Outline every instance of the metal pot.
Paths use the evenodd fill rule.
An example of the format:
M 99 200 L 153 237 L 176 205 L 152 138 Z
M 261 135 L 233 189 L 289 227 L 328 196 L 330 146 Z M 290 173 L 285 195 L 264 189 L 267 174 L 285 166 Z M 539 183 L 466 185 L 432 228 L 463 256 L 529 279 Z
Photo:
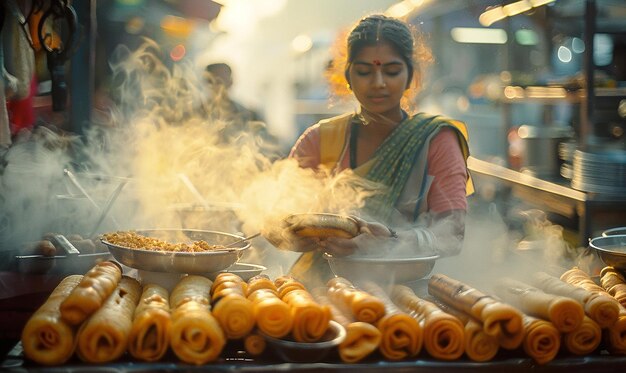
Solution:
M 522 172 L 528 173 L 539 178 L 554 179 L 560 177 L 560 170 L 563 162 L 559 154 L 559 143 L 573 139 L 574 133 L 572 127 L 552 126 L 539 127 L 539 126 L 521 125 L 517 132 L 524 144 L 521 164 Z

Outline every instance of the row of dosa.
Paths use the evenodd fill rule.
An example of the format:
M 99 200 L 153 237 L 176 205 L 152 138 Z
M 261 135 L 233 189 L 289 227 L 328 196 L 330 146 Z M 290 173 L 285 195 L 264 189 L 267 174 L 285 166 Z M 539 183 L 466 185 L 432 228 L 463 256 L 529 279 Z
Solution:
M 272 280 L 263 274 L 246 281 L 233 273 L 221 273 L 213 282 L 204 276 L 184 276 L 170 294 L 162 287 L 152 284 L 141 285 L 134 279 L 123 275 L 120 267 L 114 262 L 102 262 L 83 276 L 76 275 L 65 278 L 30 319 L 23 330 L 22 341 L 26 357 L 40 364 L 53 365 L 63 364 L 75 355 L 85 362 L 104 363 L 119 359 L 126 351 L 134 358 L 144 361 L 160 361 L 169 349 L 183 362 L 201 365 L 218 359 L 228 340 L 241 340 L 245 349 L 253 356 L 261 355 L 266 349 L 264 335 L 307 343 L 321 340 L 332 318 L 346 329 L 346 337 L 336 350 L 342 361 L 352 364 L 376 354 L 391 361 L 417 357 L 422 350 L 436 359 L 455 360 L 465 355 L 473 361 L 482 362 L 492 360 L 500 349 L 520 350 L 540 364 L 550 362 L 560 351 L 584 356 L 597 350 L 603 340 L 605 349 L 615 354 L 626 354 L 626 309 L 617 300 L 624 283 L 622 274 L 608 267 L 603 271 L 602 284 L 598 285 L 585 273 L 576 268 L 564 273 L 560 278 L 537 272 L 531 280 L 501 279 L 490 294 L 442 274 L 433 274 L 428 283 L 428 296 L 421 298 L 409 287 L 398 285 L 385 289 L 373 283 L 362 283 L 358 288 L 344 278 L 334 278 L 323 288 L 309 290 L 296 279 L 285 275 Z

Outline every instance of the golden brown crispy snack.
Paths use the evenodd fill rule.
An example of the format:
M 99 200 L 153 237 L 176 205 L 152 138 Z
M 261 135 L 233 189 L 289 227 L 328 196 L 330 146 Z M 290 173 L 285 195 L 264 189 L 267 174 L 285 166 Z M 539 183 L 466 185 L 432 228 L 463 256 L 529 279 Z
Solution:
M 499 350 L 499 343 L 496 337 L 486 334 L 482 324 L 468 314 L 459 310 L 453 308 L 436 300 L 434 300 L 439 307 L 446 312 L 458 318 L 464 325 L 464 337 L 465 353 L 472 361 L 483 362 L 488 361 L 494 358 Z
M 328 306 L 319 304 L 309 292 L 303 284 L 291 277 L 280 277 L 279 282 L 278 293 L 280 298 L 291 307 L 293 318 L 292 334 L 294 339 L 299 342 L 314 342 L 320 340 L 328 329 L 331 316 L 330 308 Z
M 506 349 L 514 349 L 520 346 L 524 337 L 524 329 L 521 312 L 512 306 L 501 302 L 490 296 L 457 280 L 451 278 L 442 274 L 433 274 L 430 279 L 428 285 L 429 294 L 435 297 L 440 301 L 451 307 L 464 312 L 481 322 L 486 334 L 496 337 L 500 346 Z
M 373 324 L 358 321 L 357 322 L 349 312 L 343 312 L 340 307 L 336 306 L 326 295 L 327 291 L 325 287 L 323 288 L 314 289 L 313 295 L 320 304 L 327 305 L 330 309 L 332 319 L 342 325 L 346 331 L 346 336 L 344 340 L 338 347 L 339 356 L 345 363 L 355 363 L 363 359 L 368 356 L 379 348 L 381 337 L 381 332 Z
M 73 354 L 75 347 L 75 336 L 76 332 L 75 328 L 64 321 L 61 317 L 59 306 L 79 283 L 83 276 L 81 275 L 72 275 L 63 279 L 52 292 L 44 304 L 38 308 L 25 325 L 21 335 L 21 341 L 25 356 L 39 364 L 46 365 L 57 365 L 62 364 L 68 360 Z
M 171 321 L 169 302 L 169 294 L 167 290 L 160 286 L 153 284 L 144 285 L 142 294 L 139 303 L 136 308 L 129 338 L 128 350 L 132 356 L 140 360 L 147 361 L 157 361 L 162 358 L 169 348 Z
M 531 357 L 537 364 L 543 365 L 553 360 L 556 356 L 560 348 L 561 342 L 561 335 L 551 322 L 526 315 L 524 315 L 524 324 L 526 332 L 522 346 L 527 355 Z
M 563 338 L 563 345 L 568 352 L 578 355 L 586 355 L 596 350 L 600 344 L 602 339 L 602 332 L 597 323 L 587 316 L 576 330 L 568 333 L 564 333 Z
M 201 365 L 214 360 L 219 356 L 226 342 L 225 336 L 217 320 L 211 313 L 209 301 L 209 294 L 212 282 L 204 276 L 190 275 L 182 278 L 172 291 L 170 298 L 170 304 L 172 308 L 172 318 L 170 346 L 178 358 L 187 363 Z
M 218 321 L 228 339 L 239 339 L 245 337 L 251 332 L 255 325 L 255 321 L 253 309 L 253 304 L 245 295 L 244 291 L 243 281 L 227 281 L 220 278 L 221 282 L 214 282 L 211 289 L 212 295 L 212 310 L 213 314 Z M 214 292 L 213 289 L 219 289 Z
M 547 293 L 570 297 L 583 304 L 584 308 L 585 314 L 598 323 L 601 328 L 605 328 L 614 324 L 617 320 L 619 313 L 619 306 L 617 301 L 611 297 L 601 293 L 589 291 L 566 282 L 556 277 L 543 272 L 538 272 L 533 275 L 531 284 L 541 289 Z
M 101 363 L 113 361 L 121 357 L 127 348 L 134 312 L 140 297 L 141 287 L 138 281 L 127 276 L 123 276 L 117 287 L 104 303 L 80 328 L 77 335 L 77 354 L 81 360 L 91 363 Z
M 358 289 L 347 279 L 340 277 L 335 277 L 328 281 L 327 285 L 328 289 L 328 296 L 331 301 L 344 307 L 354 315 L 355 320 L 370 323 L 374 323 L 384 316 L 385 312 L 385 305 L 383 301 L 372 295 L 364 291 Z
M 100 308 L 109 296 L 116 288 L 122 276 L 121 266 L 108 260 L 97 264 L 85 274 L 79 284 L 65 300 L 61 303 L 60 307 L 62 318 L 71 325 L 78 325 Z
M 606 347 L 611 353 L 626 354 L 626 308 L 620 305 L 620 307 L 618 319 L 613 326 L 605 329 L 604 338 Z M 563 273 L 560 278 L 568 283 L 582 288 L 588 291 L 611 296 L 602 286 L 596 284 L 589 274 L 577 267 L 573 267 L 573 268 Z
M 603 334 L 604 344 L 608 351 L 614 354 L 626 354 L 626 307 L 620 307 L 620 313 L 618 319 L 614 325 L 610 328 L 604 329 L 604 336 Z
M 382 338 L 379 348 L 380 352 L 388 359 L 393 360 L 400 360 L 409 357 L 417 356 L 421 350 L 424 338 L 422 329 L 418 322 L 408 314 L 398 309 L 380 286 L 371 282 L 367 282 L 363 284 L 364 290 L 382 300 L 385 305 L 385 315 L 376 324 L 377 328 L 381 331 Z
M 601 284 L 604 289 L 611 295 L 624 307 L 626 307 L 626 280 L 623 274 L 611 266 L 607 266 L 602 269 L 600 273 L 601 279 Z
M 262 354 L 265 350 L 267 344 L 265 338 L 257 332 L 254 331 L 244 337 L 244 348 L 250 355 L 254 356 L 258 356 Z
M 552 294 L 548 294 L 537 288 L 520 281 L 510 278 L 500 278 L 494 287 L 496 294 L 501 297 L 504 301 L 516 307 L 531 316 L 551 321 L 556 328 L 561 332 L 565 333 L 570 332 L 578 328 L 585 316 L 582 304 L 573 298 Z
M 256 324 L 258 329 L 263 333 L 272 337 L 281 338 L 285 336 L 291 332 L 293 325 L 293 317 L 290 306 L 278 297 L 276 287 L 272 281 L 266 275 L 261 275 L 251 278 L 248 282 L 248 292 L 247 297 L 253 304 L 253 311 Z
M 424 332 L 424 346 L 427 352 L 434 358 L 445 360 L 454 360 L 459 358 L 464 352 L 464 326 L 459 319 L 452 315 L 445 312 L 435 304 L 426 300 L 419 298 L 411 288 L 401 285 L 394 285 L 391 294 L 391 298 L 396 305 L 403 311 L 408 313 L 418 321 Z

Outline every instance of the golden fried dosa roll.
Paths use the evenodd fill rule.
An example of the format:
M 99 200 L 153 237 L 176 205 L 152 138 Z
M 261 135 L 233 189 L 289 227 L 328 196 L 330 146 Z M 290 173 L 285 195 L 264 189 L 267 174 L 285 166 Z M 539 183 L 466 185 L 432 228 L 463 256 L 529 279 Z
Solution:
M 196 275 L 187 275 L 181 279 L 172 291 L 169 304 L 173 307 L 171 317 L 170 346 L 178 358 L 187 363 L 201 365 L 214 360 L 219 356 L 226 342 L 224 333 L 215 317 L 211 314 L 210 305 L 208 298 L 212 283 L 208 278 Z
M 119 265 L 110 261 L 104 261 L 97 264 L 84 275 L 79 285 L 75 287 L 71 294 L 61 303 L 60 307 L 62 318 L 71 325 L 78 325 L 100 308 L 108 297 L 116 288 L 122 276 L 122 271 Z
M 293 317 L 290 306 L 278 297 L 275 290 L 269 289 L 258 288 L 246 297 L 253 303 L 253 312 L 257 328 L 263 333 L 272 337 L 279 338 L 286 336 L 292 330 L 293 324 Z
M 464 325 L 464 347 L 465 353 L 471 360 L 479 362 L 489 361 L 495 357 L 499 350 L 499 343 L 496 337 L 486 334 L 481 323 L 477 320 L 462 311 L 455 309 L 443 303 L 433 300 L 441 309 L 459 319 Z
M 211 296 L 215 292 L 220 290 L 223 287 L 233 287 L 232 283 L 238 284 L 242 288 L 244 296 L 247 292 L 247 283 L 239 276 L 233 273 L 224 272 L 219 274 L 218 274 L 213 282 L 211 290 Z
M 603 330 L 604 344 L 608 351 L 614 354 L 626 354 L 626 308 L 620 306 L 620 313 L 618 319 L 615 324 L 611 327 Z
M 81 360 L 91 363 L 102 363 L 117 360 L 127 349 L 128 341 L 135 309 L 140 297 L 141 287 L 138 281 L 128 276 L 123 276 L 118 285 L 102 306 L 80 327 L 77 337 L 77 354 Z
M 604 289 L 619 302 L 622 306 L 626 307 L 626 280 L 623 274 L 618 271 L 612 266 L 607 266 L 602 269 L 600 273 L 601 279 L 601 284 Z
M 384 316 L 385 312 L 385 305 L 383 301 L 368 293 L 358 289 L 347 279 L 340 277 L 335 277 L 328 281 L 327 285 L 329 298 L 335 303 L 345 305 L 352 313 L 357 321 L 374 323 Z
M 72 275 L 64 278 L 55 288 L 42 306 L 40 306 L 28 320 L 25 325 L 21 335 L 21 341 L 25 356 L 39 364 L 46 365 L 57 365 L 62 364 L 68 360 L 73 354 L 75 346 L 75 329 L 61 318 L 59 307 L 62 302 L 80 282 L 83 276 L 81 275 Z
M 573 268 L 563 273 L 560 277 L 560 279 L 572 285 L 580 287 L 589 291 L 598 293 L 602 294 L 611 295 L 601 286 L 596 284 L 589 274 L 577 267 L 573 267 Z
M 306 290 L 296 289 L 285 294 L 282 300 L 290 306 L 293 317 L 292 335 L 295 340 L 299 342 L 314 342 L 320 340 L 328 329 L 331 315 L 329 306 L 321 305 L 316 302 L 310 293 Z
M 585 314 L 598 323 L 601 328 L 605 328 L 614 324 L 617 320 L 619 313 L 619 306 L 617 301 L 613 298 L 604 294 L 587 290 L 568 283 L 556 277 L 543 272 L 536 272 L 531 279 L 531 285 L 541 289 L 547 293 L 569 297 L 576 300 L 583 305 Z
M 140 360 L 153 362 L 160 360 L 164 355 L 169 347 L 171 320 L 169 301 L 169 294 L 167 290 L 159 285 L 151 284 L 146 284 L 143 288 L 142 294 L 139 302 L 135 310 L 134 317 L 129 337 L 128 350 L 132 356 Z
M 424 333 L 424 347 L 431 356 L 438 359 L 447 360 L 454 360 L 459 358 L 464 352 L 464 326 L 459 319 L 452 315 L 445 312 L 435 304 L 426 300 L 419 298 L 411 288 L 401 285 L 394 285 L 391 294 L 391 299 L 402 311 L 406 312 L 415 318 L 420 324 Z
M 538 364 L 543 365 L 553 360 L 556 356 L 560 348 L 561 334 L 554 326 L 551 322 L 533 317 L 528 315 L 524 315 L 525 335 L 522 346 L 526 354 L 530 357 Z
M 326 287 L 313 289 L 312 294 L 318 303 L 329 306 L 331 313 L 331 318 L 343 326 L 346 331 L 346 338 L 338 345 L 338 350 L 341 360 L 347 363 L 355 363 L 363 359 L 368 356 L 379 348 L 381 337 L 381 332 L 373 324 L 358 321 L 348 312 L 344 312 L 341 308 L 336 306 L 327 296 L 327 291 Z
M 251 332 L 255 325 L 255 320 L 252 301 L 248 299 L 241 293 L 231 293 L 219 299 L 212 307 L 212 313 L 218 321 L 227 338 L 230 339 L 239 339 L 244 337 Z
M 228 339 L 236 339 L 243 338 L 251 332 L 255 325 L 255 321 L 252 302 L 245 297 L 245 282 L 227 274 L 222 274 L 226 276 L 218 275 L 216 278 L 217 282 L 214 282 L 211 289 L 211 302 L 213 315 L 216 317 Z
M 514 349 L 520 346 L 524 337 L 524 329 L 521 312 L 512 306 L 501 302 L 477 289 L 442 274 L 433 274 L 429 280 L 428 285 L 428 293 L 452 308 L 460 310 L 477 319 L 483 326 L 486 333 L 496 337 L 501 347 L 507 349 Z
M 383 301 L 385 308 L 385 314 L 375 325 L 381 332 L 381 340 L 379 348 L 380 352 L 388 359 L 393 360 L 400 360 L 409 357 L 414 357 L 420 353 L 423 343 L 423 330 L 417 321 L 413 317 L 397 308 L 381 287 L 372 282 L 365 282 L 363 285 L 364 290 Z
M 306 290 L 305 286 L 300 282 L 290 276 L 281 276 L 276 278 L 274 282 L 277 288 L 278 295 L 281 299 L 289 292 L 295 290 Z
M 569 352 L 578 355 L 586 355 L 597 349 L 601 342 L 602 338 L 602 332 L 597 323 L 587 316 L 586 316 L 580 326 L 575 330 L 571 332 L 563 334 L 562 343 L 565 349 Z
M 253 331 L 244 338 L 244 348 L 250 355 L 254 356 L 258 356 L 262 354 L 265 350 L 267 344 L 265 338 L 257 332 Z
M 248 280 L 248 287 L 246 293 L 247 297 L 256 290 L 261 289 L 270 290 L 277 294 L 278 293 L 276 286 L 272 280 L 266 275 L 261 274 L 253 277 Z
M 551 321 L 556 328 L 561 332 L 565 333 L 570 332 L 578 328 L 585 316 L 582 304 L 573 298 L 552 294 L 548 294 L 537 288 L 520 281 L 510 278 L 500 278 L 494 287 L 496 294 L 500 296 L 504 301 L 516 307 L 528 315 Z
M 209 295 L 212 284 L 211 280 L 203 276 L 193 275 L 187 275 L 180 279 L 177 285 L 175 286 L 170 295 L 170 306 L 172 310 L 187 302 L 193 301 L 210 307 Z

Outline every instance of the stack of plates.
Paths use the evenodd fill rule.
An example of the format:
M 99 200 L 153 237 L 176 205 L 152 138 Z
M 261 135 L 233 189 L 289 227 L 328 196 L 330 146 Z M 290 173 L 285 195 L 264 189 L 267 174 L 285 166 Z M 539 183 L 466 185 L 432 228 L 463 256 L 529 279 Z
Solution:
M 578 150 L 574 151 L 573 166 L 573 174 L 571 182 L 571 186 L 575 189 L 588 192 L 611 195 L 624 195 L 626 192 L 626 150 L 612 150 L 598 151 L 591 153 Z

